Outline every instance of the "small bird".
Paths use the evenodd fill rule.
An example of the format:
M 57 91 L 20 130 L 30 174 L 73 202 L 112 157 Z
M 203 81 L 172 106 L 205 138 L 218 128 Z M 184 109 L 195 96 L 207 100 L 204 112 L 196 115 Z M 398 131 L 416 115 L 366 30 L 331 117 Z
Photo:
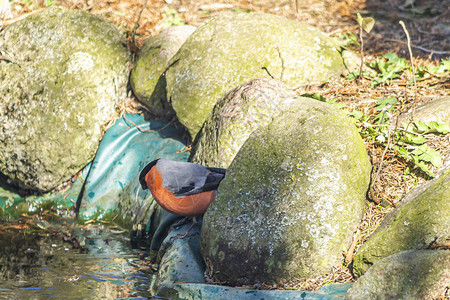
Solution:
M 226 169 L 207 167 L 192 163 L 174 161 L 162 158 L 153 161 L 144 167 L 140 174 L 139 179 L 141 185 L 144 190 L 149 189 L 155 200 L 162 208 L 176 215 L 187 217 L 194 217 L 194 222 L 183 237 L 185 237 L 197 221 L 197 217 L 205 213 L 211 202 L 214 201 L 217 189 L 226 172 Z

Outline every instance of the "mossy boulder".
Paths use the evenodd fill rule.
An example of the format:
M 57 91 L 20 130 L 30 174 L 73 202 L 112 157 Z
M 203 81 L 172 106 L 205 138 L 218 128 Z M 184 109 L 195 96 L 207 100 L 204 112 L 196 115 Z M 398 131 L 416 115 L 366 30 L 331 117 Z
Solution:
M 360 278 L 356 282 L 346 295 L 346 299 L 411 299 L 441 299 L 440 296 L 444 295 L 445 290 L 450 283 L 450 251 L 446 250 L 411 250 L 401 252 L 382 259 L 377 262 Z
M 369 268 L 379 260 L 383 258 L 402 251 L 417 249 L 426 249 L 432 247 L 438 248 L 447 243 L 450 238 L 450 168 L 442 169 L 442 175 L 430 182 L 413 190 L 405 196 L 400 205 L 389 214 L 385 218 L 366 243 L 360 248 L 355 256 L 353 263 L 353 273 L 357 276 L 364 274 Z
M 240 148 L 254 130 L 260 127 L 266 126 L 273 120 L 274 116 L 280 112 L 284 106 L 295 101 L 297 95 L 292 91 L 282 82 L 271 78 L 262 78 L 249 81 L 228 92 L 224 97 L 220 99 L 204 124 L 194 148 L 196 153 L 193 156 L 192 161 L 200 164 L 217 167 L 228 168 Z
M 234 285 L 251 284 L 262 282 L 269 284 L 301 279 L 329 272 L 330 268 L 341 264 L 342 254 L 346 249 L 363 215 L 365 196 L 368 186 L 371 167 L 364 144 L 356 128 L 348 117 L 331 105 L 308 98 L 297 98 L 294 105 L 284 110 L 267 126 L 254 131 L 241 148 L 227 171 L 227 175 L 219 187 L 215 201 L 210 206 L 204 216 L 201 240 L 202 253 L 216 279 Z
M 308 25 L 279 16 L 260 13 L 226 13 L 210 20 L 204 25 L 200 27 L 190 36 L 170 62 L 171 66 L 166 72 L 168 99 L 175 111 L 180 122 L 185 125 L 193 139 L 200 130 L 204 122 L 220 97 L 229 90 L 243 83 L 255 78 L 270 77 L 281 79 L 291 87 L 306 83 L 321 82 L 331 77 L 341 74 L 344 69 L 343 59 L 335 42 L 322 32 Z
M 125 96 L 129 70 L 130 55 L 125 43 L 123 35 L 115 26 L 104 19 L 82 11 L 52 7 L 10 25 L 0 33 L 0 142 L 0 172 L 7 176 L 14 184 L 24 189 L 46 191 L 69 179 L 94 157 L 102 132 L 101 126 L 115 113 L 115 104 Z
M 156 116 L 168 119 L 174 115 L 173 111 L 167 101 L 166 82 L 163 72 L 167 69 L 169 61 L 189 36 L 195 31 L 197 27 L 186 25 L 184 26 L 173 26 L 166 29 L 156 36 L 150 38 L 145 42 L 143 47 L 139 53 L 139 57 L 131 73 L 130 79 L 130 83 L 134 93 L 139 100 L 141 102 L 149 107 L 151 113 Z

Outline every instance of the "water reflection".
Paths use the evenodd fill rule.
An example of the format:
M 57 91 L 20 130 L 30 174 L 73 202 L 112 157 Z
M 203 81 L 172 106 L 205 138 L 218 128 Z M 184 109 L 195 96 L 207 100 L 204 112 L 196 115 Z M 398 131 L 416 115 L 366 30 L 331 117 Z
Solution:
M 150 296 L 147 291 L 153 273 L 151 265 L 141 257 L 145 254 L 144 250 L 132 249 L 125 233 L 117 232 L 112 229 L 92 225 L 86 228 L 74 225 L 51 227 L 47 224 L 39 224 L 35 225 L 25 222 L 19 223 L 0 223 L 0 299 L 115 299 L 119 298 L 136 299 L 146 299 Z

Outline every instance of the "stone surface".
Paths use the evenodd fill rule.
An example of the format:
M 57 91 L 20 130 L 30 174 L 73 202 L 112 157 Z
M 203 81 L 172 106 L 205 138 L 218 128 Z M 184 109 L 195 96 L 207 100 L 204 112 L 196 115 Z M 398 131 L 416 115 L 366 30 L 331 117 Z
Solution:
M 169 65 L 169 61 L 182 45 L 189 36 L 195 31 L 196 27 L 187 25 L 185 26 L 173 26 L 166 29 L 156 36 L 150 38 L 145 42 L 143 47 L 139 53 L 139 57 L 131 73 L 130 79 L 130 83 L 134 93 L 138 99 L 149 107 L 151 113 L 156 116 L 166 118 L 172 117 L 174 113 L 167 101 L 166 81 L 164 76 L 161 76 Z
M 177 283 L 166 289 L 161 293 L 157 294 L 162 298 L 190 300 L 213 299 L 244 300 L 266 299 L 275 300 L 297 299 L 306 300 L 332 300 L 345 299 L 345 295 L 341 292 L 347 290 L 350 286 L 340 286 L 337 284 L 329 285 L 330 287 L 326 293 L 319 290 L 318 292 L 281 290 L 259 290 L 244 288 L 236 288 L 224 286 L 193 283 Z M 335 289 L 332 288 L 336 285 Z
M 369 299 L 438 299 L 439 296 L 444 294 L 445 289 L 450 283 L 450 251 L 446 250 L 413 250 L 409 251 L 404 251 L 390 256 L 378 261 L 360 278 L 356 282 L 353 286 L 347 293 L 346 298 L 350 300 Z
M 9 177 L 12 182 L 24 189 L 46 191 L 69 179 L 89 162 L 94 157 L 102 132 L 101 127 L 114 113 L 115 104 L 125 95 L 129 68 L 129 52 L 126 47 L 123 35 L 115 26 L 104 19 L 82 11 L 52 7 L 10 25 L 0 33 L 0 143 L 0 172 Z
M 204 25 L 200 27 L 189 37 L 171 61 L 172 66 L 166 72 L 168 99 L 175 111 L 180 122 L 185 125 L 194 139 L 217 101 L 229 90 L 249 80 L 262 77 L 271 77 L 281 79 L 291 87 L 306 83 L 321 82 L 331 77 L 341 74 L 344 69 L 344 63 L 336 43 L 322 32 L 308 25 L 279 16 L 259 13 L 226 13 L 210 20 Z
M 418 107 L 417 108 L 414 113 L 414 121 L 421 121 L 425 123 L 432 121 L 440 123 L 444 123 L 450 126 L 450 96 L 446 96 L 448 97 L 443 97 L 427 103 Z M 399 120 L 404 122 L 408 122 L 413 111 L 409 111 L 409 112 L 400 116 Z
M 414 249 L 425 249 L 447 244 L 450 237 L 450 168 L 440 170 L 440 177 L 428 182 L 424 185 L 418 187 L 407 194 L 401 202 L 399 206 L 386 216 L 377 229 L 358 251 L 355 256 L 353 263 L 353 271 L 354 275 L 359 276 L 365 273 L 374 263 L 383 258 L 399 252 Z
M 328 272 L 331 267 L 341 264 L 342 254 L 346 249 L 362 217 L 365 197 L 371 168 L 365 147 L 357 130 L 347 116 L 329 104 L 310 99 L 298 98 L 294 106 L 285 110 L 266 127 L 256 130 L 244 144 L 227 171 L 227 175 L 219 187 L 216 199 L 210 206 L 204 217 L 201 240 L 201 248 L 204 259 L 210 262 L 211 269 L 219 280 L 235 285 L 250 284 L 261 282 L 269 284 L 301 279 Z
M 204 283 L 204 277 L 205 265 L 199 249 L 200 231 L 198 228 L 194 228 L 190 231 L 189 236 L 182 239 L 174 238 L 178 235 L 183 235 L 188 229 L 191 224 L 191 222 L 171 232 L 166 238 L 164 242 L 169 244 L 164 251 L 155 280 L 152 282 L 151 291 L 153 295 L 160 295 L 165 293 L 172 288 L 173 284 L 181 282 L 198 283 Z
M 214 109 L 205 122 L 195 146 L 195 153 L 192 159 L 193 162 L 209 166 L 224 168 L 228 168 L 240 148 L 254 130 L 260 127 L 267 126 L 284 105 L 295 101 L 296 94 L 288 89 L 286 85 L 280 81 L 269 78 L 262 78 L 250 81 L 232 90 L 219 100 Z

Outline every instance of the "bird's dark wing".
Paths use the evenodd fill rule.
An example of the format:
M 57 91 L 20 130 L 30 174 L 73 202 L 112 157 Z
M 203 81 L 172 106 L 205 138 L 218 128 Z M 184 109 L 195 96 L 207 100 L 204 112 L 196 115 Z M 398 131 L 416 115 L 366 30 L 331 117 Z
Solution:
M 216 168 L 211 169 L 200 165 L 192 163 L 171 161 L 171 160 L 160 159 L 156 166 L 158 171 L 162 174 L 163 182 L 163 186 L 170 191 L 176 196 L 183 196 L 190 195 L 217 189 L 218 185 L 224 176 L 224 172 L 222 168 L 220 173 L 212 171 Z

